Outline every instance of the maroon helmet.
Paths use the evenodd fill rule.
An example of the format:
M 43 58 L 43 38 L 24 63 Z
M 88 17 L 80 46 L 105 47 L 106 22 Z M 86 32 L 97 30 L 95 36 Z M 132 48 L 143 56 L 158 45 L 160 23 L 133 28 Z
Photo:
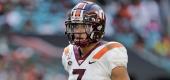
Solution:
M 104 12 L 101 7 L 96 4 L 92 2 L 86 1 L 84 1 L 79 3 L 69 12 L 67 20 L 65 22 L 66 27 L 65 34 L 66 34 L 68 38 L 70 43 L 74 45 L 76 45 L 82 47 L 86 46 L 90 43 L 94 43 L 99 41 L 103 36 L 104 35 L 105 23 L 105 16 Z M 74 32 L 74 28 L 78 27 L 76 26 L 78 25 L 83 25 L 84 29 L 85 27 L 85 32 L 79 33 Z M 86 34 L 87 36 L 88 37 L 84 40 L 75 40 L 75 34 Z

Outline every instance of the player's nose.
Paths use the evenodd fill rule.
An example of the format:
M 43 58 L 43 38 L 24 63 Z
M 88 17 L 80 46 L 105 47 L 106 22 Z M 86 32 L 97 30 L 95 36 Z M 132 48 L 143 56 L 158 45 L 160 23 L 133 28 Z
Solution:
M 85 29 L 84 28 L 79 26 L 80 27 L 76 27 L 74 30 L 75 33 L 80 33 L 85 32 Z

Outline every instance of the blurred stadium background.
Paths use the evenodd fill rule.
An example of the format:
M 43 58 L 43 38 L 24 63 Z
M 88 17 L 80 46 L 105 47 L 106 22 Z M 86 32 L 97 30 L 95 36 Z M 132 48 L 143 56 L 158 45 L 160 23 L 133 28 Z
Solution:
M 64 70 L 61 63 L 61 56 L 63 49 L 68 43 L 67 39 L 64 35 L 64 22 L 66 13 L 77 3 L 82 0 L 0 0 L 0 80 L 67 80 L 67 74 Z M 128 71 L 132 80 L 170 80 L 170 0 L 90 0 L 99 4 L 105 10 L 107 18 L 107 25 L 104 40 L 113 41 L 118 41 L 122 43 L 127 47 L 128 51 L 129 58 Z

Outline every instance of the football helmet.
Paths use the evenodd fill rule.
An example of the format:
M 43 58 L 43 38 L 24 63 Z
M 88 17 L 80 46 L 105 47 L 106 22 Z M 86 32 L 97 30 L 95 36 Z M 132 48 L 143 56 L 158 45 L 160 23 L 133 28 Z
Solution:
M 70 43 L 74 45 L 76 45 L 82 47 L 87 46 L 88 44 L 97 42 L 102 38 L 104 34 L 105 24 L 105 16 L 104 12 L 101 7 L 96 4 L 92 2 L 86 1 L 84 1 L 79 3 L 70 11 L 69 12 L 68 17 L 66 21 L 65 22 L 65 26 L 66 26 L 65 30 L 65 34 L 66 34 L 68 38 Z M 88 35 L 87 36 L 85 40 L 75 40 L 75 34 L 79 35 L 84 34 Z M 85 30 L 85 32 L 79 32 L 79 33 L 74 31 L 74 29 L 78 27 L 78 25 L 83 25 L 83 26 Z

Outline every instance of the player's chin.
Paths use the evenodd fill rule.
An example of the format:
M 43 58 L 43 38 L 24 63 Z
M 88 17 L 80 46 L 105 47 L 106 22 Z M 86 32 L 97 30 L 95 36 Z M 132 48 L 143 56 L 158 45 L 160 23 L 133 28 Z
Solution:
M 83 47 L 87 46 L 89 42 L 88 41 L 87 39 L 79 39 L 74 41 L 75 45 L 80 46 L 78 47 Z

